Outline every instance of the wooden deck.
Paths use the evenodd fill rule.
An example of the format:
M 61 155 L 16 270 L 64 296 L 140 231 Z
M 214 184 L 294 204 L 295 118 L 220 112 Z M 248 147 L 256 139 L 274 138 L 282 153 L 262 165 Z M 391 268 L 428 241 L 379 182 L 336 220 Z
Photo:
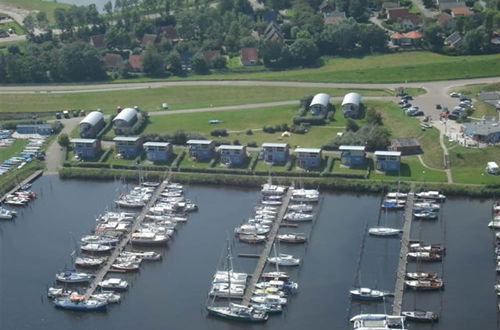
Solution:
M 17 185 L 11 190 L 9 191 L 4 195 L 0 198 L 0 203 L 4 202 L 7 196 L 15 192 L 25 185 L 32 182 L 43 174 L 43 170 L 38 170 L 36 171 Z
M 280 226 L 283 220 L 285 214 L 292 195 L 293 190 L 290 186 L 283 200 L 282 206 L 274 223 L 268 235 L 268 239 L 265 244 L 265 246 L 260 256 L 255 269 L 246 290 L 242 300 L 242 304 L 248 306 L 251 298 L 255 289 L 256 285 L 260 279 L 262 273 L 267 262 L 267 259 L 270 253 L 277 235 Z
M 148 211 L 158 199 L 161 193 L 165 188 L 168 183 L 168 180 L 165 180 L 157 187 L 148 203 L 143 208 L 132 225 L 131 229 L 117 245 L 108 259 L 105 265 L 95 274 L 95 278 L 93 280 L 90 284 L 85 293 L 85 299 L 88 299 L 95 291 L 97 289 L 98 283 L 102 281 L 108 272 L 110 272 L 111 267 L 117 258 L 130 241 L 132 235 L 137 229 L 144 219 Z
M 413 215 L 414 194 L 412 190 L 408 195 L 405 211 L 404 221 L 399 260 L 396 277 L 396 282 L 394 292 L 394 298 L 392 314 L 395 315 L 401 315 L 403 297 L 404 289 L 404 283 L 406 271 L 407 261 L 407 256 L 410 240 L 411 224 Z

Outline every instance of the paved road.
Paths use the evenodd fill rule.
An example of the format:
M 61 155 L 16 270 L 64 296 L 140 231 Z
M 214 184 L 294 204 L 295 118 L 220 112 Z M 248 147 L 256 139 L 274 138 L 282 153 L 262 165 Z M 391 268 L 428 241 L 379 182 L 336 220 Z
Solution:
M 46 154 L 46 169 L 45 174 L 56 174 L 61 167 L 63 160 L 63 149 L 58 145 L 56 137 L 47 149 Z M 81 120 L 81 118 L 72 118 L 63 120 L 64 127 L 61 133 L 65 133 L 69 135 L 78 124 Z

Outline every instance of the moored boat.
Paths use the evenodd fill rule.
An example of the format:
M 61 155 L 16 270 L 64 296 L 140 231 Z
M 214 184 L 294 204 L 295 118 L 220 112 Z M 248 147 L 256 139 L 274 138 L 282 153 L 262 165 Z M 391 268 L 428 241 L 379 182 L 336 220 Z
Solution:
M 54 305 L 58 308 L 75 311 L 80 311 L 84 312 L 93 311 L 105 311 L 107 306 L 107 302 L 93 299 L 85 299 L 83 296 L 73 293 L 69 297 L 63 298 L 59 298 L 54 300 Z
M 375 301 L 382 300 L 386 297 L 389 297 L 394 295 L 391 293 L 378 290 L 376 290 L 369 288 L 357 288 L 355 289 L 350 290 L 351 297 L 354 299 L 358 300 L 362 300 Z
M 444 202 L 446 198 L 446 196 L 442 194 L 437 191 L 423 191 L 421 192 L 416 194 L 416 195 L 418 198 L 429 199 L 441 202 Z
M 437 253 L 429 252 L 409 252 L 407 256 L 409 260 L 424 261 L 428 261 L 430 262 L 435 261 L 439 261 L 443 260 L 441 254 Z
M 368 232 L 370 235 L 377 236 L 395 236 L 399 235 L 402 231 L 402 230 L 394 228 L 384 227 L 371 227 L 373 228 L 369 228 Z
M 405 320 L 405 316 L 400 316 L 381 314 L 359 314 L 349 319 L 353 324 L 353 329 L 360 330 L 389 330 L 391 329 L 406 330 Z
M 67 283 L 85 283 L 89 282 L 93 279 L 94 275 L 93 274 L 85 273 L 80 273 L 76 272 L 69 270 L 71 271 L 67 271 L 56 274 L 56 280 L 60 282 Z
M 85 252 L 102 253 L 106 253 L 111 251 L 114 248 L 110 245 L 106 245 L 94 243 L 89 243 L 81 246 L 81 250 Z
M 104 263 L 105 259 L 103 258 L 93 258 L 77 257 L 75 260 L 75 266 L 81 267 L 84 268 L 95 268 L 100 266 Z
M 101 289 L 108 290 L 119 291 L 123 291 L 127 290 L 129 285 L 127 281 L 117 278 L 109 278 L 98 283 L 98 285 Z
M 303 243 L 307 242 L 307 238 L 304 234 L 292 233 L 288 233 L 286 234 L 281 234 L 277 235 L 277 238 L 279 242 L 288 243 Z
M 150 232 L 137 232 L 132 234 L 131 242 L 135 245 L 145 245 L 149 246 L 166 245 L 170 238 L 168 235 L 156 234 L 158 233 Z
M 438 213 L 436 212 L 424 210 L 420 211 L 415 211 L 414 210 L 413 215 L 415 219 L 430 220 L 436 220 L 438 217 Z
M 278 256 L 274 257 L 268 257 L 267 259 L 269 263 L 276 264 L 279 266 L 299 266 L 300 264 L 300 258 L 297 258 L 292 255 L 286 254 L 279 254 Z
M 266 237 L 265 235 L 247 234 L 240 234 L 238 237 L 241 242 L 243 242 L 253 244 L 262 243 L 266 241 Z
M 262 273 L 261 278 L 264 280 L 280 280 L 285 281 L 289 280 L 289 277 L 287 273 L 282 271 L 275 271 L 273 272 L 268 272 Z
M 293 212 L 289 212 L 285 214 L 284 219 L 284 220 L 288 221 L 295 222 L 312 221 L 314 219 L 314 215 L 309 213 Z
M 405 286 L 408 288 L 419 291 L 421 291 L 440 290 L 444 288 L 444 284 L 442 280 L 436 279 L 432 280 L 409 280 L 405 281 Z
M 439 315 L 436 313 L 429 311 L 404 311 L 400 313 L 407 318 L 406 319 L 410 321 L 421 322 L 437 322 L 439 319 Z
M 229 306 L 208 306 L 206 307 L 209 314 L 215 316 L 227 319 L 236 321 L 249 322 L 264 322 L 268 320 L 268 315 L 265 311 L 257 310 L 251 307 L 230 303 Z
M 416 280 L 433 280 L 438 279 L 438 275 L 436 273 L 426 272 L 408 272 L 404 275 L 407 279 Z

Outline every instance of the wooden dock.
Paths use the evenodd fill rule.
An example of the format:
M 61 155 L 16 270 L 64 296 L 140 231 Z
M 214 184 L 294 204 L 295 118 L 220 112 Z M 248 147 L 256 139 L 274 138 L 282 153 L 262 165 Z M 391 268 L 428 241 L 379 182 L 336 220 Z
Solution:
M 406 204 L 401 244 L 399 260 L 396 276 L 396 282 L 394 292 L 394 297 L 392 315 L 401 315 L 404 289 L 404 284 L 406 271 L 407 261 L 407 256 L 410 240 L 411 224 L 413 216 L 414 193 L 412 190 L 408 195 Z
M 25 179 L 20 183 L 16 185 L 13 189 L 9 191 L 0 198 L 0 203 L 4 202 L 4 201 L 8 195 L 12 194 L 17 191 L 23 186 L 27 184 L 32 182 L 43 174 L 43 170 L 38 170 Z
M 293 192 L 293 188 L 290 187 L 287 192 L 283 200 L 281 208 L 275 221 L 268 235 L 268 239 L 265 244 L 265 246 L 260 256 L 255 269 L 252 275 L 242 300 L 242 305 L 248 306 L 256 286 L 260 278 L 266 264 L 267 260 L 272 248 L 285 214 Z
M 95 291 L 97 289 L 98 283 L 102 281 L 106 275 L 111 269 L 111 267 L 120 254 L 130 241 L 133 233 L 136 231 L 139 226 L 143 221 L 150 208 L 152 207 L 159 197 L 161 192 L 164 190 L 168 183 L 168 180 L 165 180 L 157 187 L 148 203 L 145 205 L 133 223 L 130 231 L 122 239 L 116 246 L 112 253 L 103 267 L 99 269 L 95 276 L 93 280 L 90 284 L 85 293 L 85 299 L 88 299 Z

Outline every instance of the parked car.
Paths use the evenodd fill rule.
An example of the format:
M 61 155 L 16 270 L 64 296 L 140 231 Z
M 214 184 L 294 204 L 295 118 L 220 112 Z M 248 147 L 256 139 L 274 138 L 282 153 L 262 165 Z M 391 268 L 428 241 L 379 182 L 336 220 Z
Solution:
M 55 118 L 57 119 L 61 119 L 62 117 L 61 113 L 60 112 L 56 112 L 55 114 Z
M 455 120 L 467 117 L 467 113 L 465 111 L 453 110 L 448 116 L 449 119 Z
M 448 95 L 450 95 L 450 97 L 457 98 L 461 97 L 461 93 L 456 92 L 452 92 Z
M 404 99 L 401 99 L 398 103 L 399 105 L 403 105 L 407 103 L 408 102 Z
M 460 107 L 465 108 L 472 108 L 473 106 L 471 102 L 460 102 L 459 105 Z
M 465 108 L 464 108 L 460 106 L 455 106 L 452 111 L 452 112 L 457 111 L 461 112 L 465 111 Z
M 400 108 L 405 109 L 410 108 L 412 105 L 410 103 L 406 103 L 400 106 L 402 107 Z
M 68 110 L 64 110 L 62 113 L 64 118 L 70 118 L 70 115 Z
M 408 109 L 406 112 L 407 115 L 410 116 L 420 116 L 424 115 L 423 111 L 418 109 Z
M 410 95 L 405 95 L 401 97 L 403 98 L 401 99 L 403 99 L 407 101 L 409 100 L 413 100 L 413 97 Z

